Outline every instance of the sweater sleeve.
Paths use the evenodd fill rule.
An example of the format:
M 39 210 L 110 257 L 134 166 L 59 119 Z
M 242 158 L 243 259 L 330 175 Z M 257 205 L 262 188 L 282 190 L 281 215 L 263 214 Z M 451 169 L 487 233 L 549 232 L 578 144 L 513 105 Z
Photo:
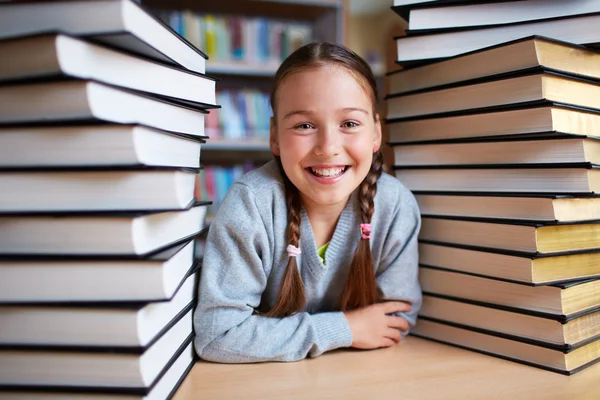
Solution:
M 273 258 L 273 242 L 259 213 L 255 197 L 250 188 L 242 183 L 235 183 L 231 188 L 223 202 L 210 228 L 206 245 L 198 292 L 198 304 L 194 313 L 195 347 L 199 356 L 205 360 L 228 363 L 272 361 L 296 361 L 310 356 L 314 357 L 332 349 L 350 346 L 352 341 L 351 332 L 345 316 L 340 312 L 332 312 L 313 314 L 302 312 L 286 318 L 270 318 L 254 314 L 266 285 Z
M 421 223 L 419 209 L 414 196 L 406 189 L 399 197 L 398 207 L 396 207 L 383 247 L 382 256 L 377 271 L 377 282 L 385 300 L 394 301 L 402 301 L 410 303 L 413 307 L 410 313 L 396 313 L 407 320 L 412 327 L 416 324 L 417 315 L 420 309 L 422 301 L 422 295 L 418 277 L 418 236 Z

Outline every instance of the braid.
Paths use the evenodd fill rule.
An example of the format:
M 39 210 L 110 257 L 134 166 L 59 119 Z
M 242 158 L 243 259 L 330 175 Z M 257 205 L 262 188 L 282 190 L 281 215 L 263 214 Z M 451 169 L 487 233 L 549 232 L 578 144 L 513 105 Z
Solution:
M 292 315 L 301 311 L 304 307 L 306 303 L 306 299 L 304 291 L 304 284 L 298 269 L 297 261 L 295 256 L 290 256 L 285 273 L 275 305 L 265 316 L 281 318 Z M 287 233 L 289 244 L 299 248 L 301 219 L 300 220 L 301 200 L 297 188 L 291 183 L 283 171 L 285 185 L 286 203 L 288 211 L 288 219 L 289 223 Z M 282 171 L 280 159 L 277 157 L 278 163 Z
M 377 287 L 374 267 L 368 237 L 369 235 L 362 237 L 354 254 L 347 280 L 341 298 L 341 303 L 340 308 L 343 311 L 364 307 L 375 303 L 379 301 L 379 296 Z M 371 168 L 368 174 L 358 188 L 358 199 L 361 216 L 361 222 L 365 224 L 370 224 L 374 209 L 374 199 L 377 189 L 377 182 L 383 171 L 383 156 L 381 151 L 374 153 Z
M 373 201 L 377 190 L 377 182 L 382 173 L 383 167 L 383 159 L 382 152 L 380 151 L 374 153 L 371 168 L 368 174 L 358 188 L 359 202 L 362 222 L 369 223 L 370 224 L 374 209 Z

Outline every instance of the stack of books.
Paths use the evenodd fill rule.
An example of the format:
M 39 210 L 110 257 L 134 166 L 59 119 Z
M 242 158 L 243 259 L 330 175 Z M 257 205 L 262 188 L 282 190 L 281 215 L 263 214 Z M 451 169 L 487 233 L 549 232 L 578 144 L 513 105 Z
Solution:
M 442 1 L 432 1 L 418 10 L 406 6 L 397 10 L 412 20 L 414 12 L 447 10 L 452 15 L 443 20 L 465 25 L 454 31 L 442 25 L 398 39 L 398 62 L 420 60 L 399 71 L 389 74 L 388 117 L 390 141 L 394 148 L 396 176 L 415 193 L 423 218 L 419 239 L 420 275 L 425 301 L 413 334 L 569 375 L 600 361 L 600 162 L 600 53 L 576 43 L 590 43 L 600 39 L 595 33 L 576 40 L 583 19 L 597 16 L 567 16 L 563 2 L 541 1 L 487 2 L 461 1 L 461 5 L 443 7 Z M 598 11 L 599 2 L 573 1 L 569 13 Z M 432 53 L 409 50 L 403 43 L 413 40 L 433 42 L 418 48 Z M 444 35 L 451 35 L 457 53 L 445 52 Z M 467 21 L 475 21 L 482 12 L 489 27 L 467 26 Z M 493 38 L 499 30 L 512 41 L 497 44 Z M 536 35 L 554 33 L 555 37 L 572 39 L 573 43 Z M 560 32 L 541 29 L 565 22 Z M 480 42 L 490 47 L 475 48 Z
M 93 2 L 83 1 L 7 3 L 0 5 L 0 210 L 0 398 L 123 398 L 165 399 L 171 396 L 194 362 L 192 312 L 196 295 L 197 266 L 194 255 L 194 239 L 203 229 L 208 202 L 199 202 L 193 197 L 198 174 L 205 116 L 215 106 L 215 80 L 204 75 L 206 56 L 130 0 L 105 0 Z

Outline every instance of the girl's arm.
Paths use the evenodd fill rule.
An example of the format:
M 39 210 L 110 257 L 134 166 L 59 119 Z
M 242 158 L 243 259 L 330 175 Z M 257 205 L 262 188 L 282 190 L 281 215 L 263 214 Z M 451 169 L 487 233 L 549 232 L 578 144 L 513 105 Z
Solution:
M 377 283 L 383 294 L 383 298 L 387 301 L 402 301 L 410 303 L 413 307 L 410 312 L 395 314 L 406 319 L 411 326 L 415 326 L 417 315 L 421 307 L 422 299 L 421 289 L 418 279 L 418 244 L 417 240 L 421 224 L 419 209 L 415 199 L 411 192 L 403 187 L 399 195 L 395 193 L 397 206 L 392 213 L 392 219 L 386 234 L 386 239 L 382 246 L 380 259 L 377 269 Z
M 332 312 L 315 314 L 301 313 L 285 318 L 270 318 L 253 314 L 259 305 L 273 260 L 272 240 L 259 213 L 255 197 L 250 188 L 243 184 L 238 183 L 233 185 L 221 206 L 209 231 L 201 274 L 198 303 L 194 316 L 194 325 L 196 333 L 195 348 L 200 357 L 210 361 L 234 363 L 269 361 L 295 361 L 310 356 L 314 357 L 332 349 L 350 346 L 352 342 L 352 335 L 347 321 L 342 312 Z

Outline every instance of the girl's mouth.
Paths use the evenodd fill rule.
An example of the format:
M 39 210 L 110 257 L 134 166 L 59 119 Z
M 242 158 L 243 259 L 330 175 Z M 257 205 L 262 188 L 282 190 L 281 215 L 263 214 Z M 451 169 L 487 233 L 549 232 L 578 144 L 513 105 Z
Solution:
M 324 168 L 314 167 L 309 167 L 305 169 L 316 177 L 319 178 L 326 178 L 333 179 L 342 176 L 350 167 L 346 165 L 347 166 L 328 167 Z

